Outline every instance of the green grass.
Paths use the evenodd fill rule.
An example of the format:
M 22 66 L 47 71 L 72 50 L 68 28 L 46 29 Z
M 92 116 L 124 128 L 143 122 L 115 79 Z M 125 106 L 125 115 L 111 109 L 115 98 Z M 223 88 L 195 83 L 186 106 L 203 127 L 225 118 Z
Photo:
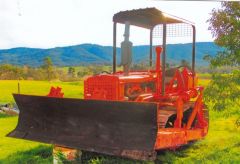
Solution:
M 160 152 L 155 163 L 240 163 L 240 127 L 235 126 L 235 122 L 238 116 L 233 116 L 225 118 L 220 114 L 218 112 L 210 111 L 210 125 L 209 132 L 206 138 L 181 148 L 175 151 L 166 150 Z M 6 137 L 4 136 L 14 129 L 17 123 L 17 116 L 11 117 L 0 115 L 0 163 L 6 164 L 19 163 L 52 163 L 52 147 L 49 145 Z M 41 95 L 45 95 L 48 93 L 50 86 L 61 86 L 65 93 L 65 97 L 82 97 L 83 89 L 83 82 L 53 82 L 31 81 L 20 81 L 21 85 L 21 93 Z M 82 157 L 83 163 L 101 164 L 110 163 L 142 163 L 140 162 L 121 158 L 102 155 L 86 152 L 84 152 Z M 17 81 L 0 81 L 0 91 L 1 89 L 0 101 L 4 100 L 6 102 L 13 101 L 11 94 L 17 91 Z M 209 80 L 200 80 L 199 83 L 205 86 L 209 83 Z M 143 162 L 146 163 L 154 163 L 152 162 Z
M 204 86 L 205 87 L 209 84 L 210 80 L 208 79 L 204 79 L 206 80 L 198 80 L 198 86 Z
M 44 145 L 36 142 L 26 141 L 25 141 L 17 139 L 5 137 L 10 131 L 14 129 L 17 123 L 17 121 L 18 117 L 8 117 L 4 116 L 6 117 L 0 117 L 0 157 L 0 161 L 4 161 L 5 162 L 10 161 L 7 159 L 11 159 L 9 157 L 13 154 L 15 154 L 14 158 L 20 158 L 18 157 L 17 157 L 16 153 L 20 155 L 21 157 L 21 153 L 17 153 L 19 152 L 28 151 L 33 149 L 39 146 Z M 46 147 L 45 145 L 44 147 Z
M 212 76 L 210 73 L 200 73 L 202 74 L 197 74 L 200 79 L 211 79 L 211 75 Z
M 38 81 L 27 81 L 21 80 L 23 81 L 11 80 L 0 80 L 0 93 L 1 91 L 0 98 L 0 103 L 3 103 L 14 102 L 12 95 L 12 93 L 17 93 L 18 91 L 18 81 L 20 84 L 20 93 L 23 94 L 42 95 L 46 95 L 48 94 L 51 87 L 52 86 L 56 87 L 57 86 L 63 87 L 62 88 L 63 93 L 64 91 L 64 97 L 79 98 L 81 98 L 83 95 L 83 82 L 58 82 Z
M 206 138 L 202 140 L 181 148 L 179 150 L 173 151 L 168 150 L 166 151 L 161 151 L 157 158 L 156 163 L 221 163 L 240 163 L 240 129 L 235 124 L 236 117 L 224 118 L 216 118 L 210 120 L 210 127 L 209 132 Z M 5 135 L 11 131 L 16 126 L 17 122 L 17 116 L 13 117 L 8 117 L 0 118 L 1 127 L 0 132 L 0 163 L 52 163 L 52 147 L 49 145 L 40 144 L 40 143 L 16 139 L 5 137 Z M 108 163 L 129 163 L 133 164 L 138 162 L 136 161 L 102 155 L 92 153 L 88 153 L 84 152 L 82 158 L 85 163 L 101 164 Z M 210 117 L 216 114 L 215 112 L 211 112 Z M 151 162 L 143 162 L 146 163 L 153 163 Z

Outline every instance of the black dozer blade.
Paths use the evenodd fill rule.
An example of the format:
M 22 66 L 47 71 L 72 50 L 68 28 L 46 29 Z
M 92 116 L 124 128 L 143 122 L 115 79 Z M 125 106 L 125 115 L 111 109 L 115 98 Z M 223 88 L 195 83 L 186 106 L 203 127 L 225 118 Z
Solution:
M 121 156 L 135 159 L 146 160 L 154 160 L 156 156 L 154 149 L 157 133 L 157 104 L 153 103 L 144 103 L 126 102 L 112 101 L 90 100 L 67 98 L 58 98 L 38 96 L 14 94 L 14 98 L 19 108 L 20 112 L 18 120 L 18 124 L 14 131 L 10 132 L 7 136 L 57 145 L 89 151 L 112 155 Z

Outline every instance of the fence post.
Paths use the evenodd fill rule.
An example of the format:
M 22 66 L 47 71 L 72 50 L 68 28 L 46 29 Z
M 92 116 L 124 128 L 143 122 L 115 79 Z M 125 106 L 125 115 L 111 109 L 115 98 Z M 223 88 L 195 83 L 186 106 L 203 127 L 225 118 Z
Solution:
M 18 81 L 18 94 L 20 94 L 20 83 Z

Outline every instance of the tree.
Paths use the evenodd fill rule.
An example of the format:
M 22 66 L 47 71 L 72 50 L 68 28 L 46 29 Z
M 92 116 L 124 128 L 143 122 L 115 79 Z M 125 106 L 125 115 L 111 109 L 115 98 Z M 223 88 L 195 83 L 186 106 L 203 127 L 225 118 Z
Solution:
M 190 65 L 188 61 L 184 59 L 183 60 L 182 58 L 181 63 L 180 65 L 185 67 L 189 67 L 190 69 Z
M 55 77 L 53 64 L 51 58 L 50 57 L 46 57 L 45 59 L 44 57 L 44 65 L 43 63 L 42 68 L 46 71 L 47 77 L 47 78 L 49 81 Z
M 8 64 L 2 64 L 4 65 L 0 65 L 0 79 L 9 80 L 19 79 L 23 79 L 24 77 L 23 69 L 21 67 L 15 66 Z
M 88 71 L 86 70 L 82 70 L 77 72 L 77 76 L 80 78 L 82 78 L 87 75 L 88 75 Z
M 211 65 L 215 67 L 220 66 L 228 65 L 235 66 L 239 66 L 240 64 L 240 32 L 240 2 L 223 2 L 221 3 L 222 7 L 221 9 L 213 9 L 211 15 L 212 16 L 208 21 L 210 24 L 209 29 L 212 33 L 215 38 L 215 43 L 220 46 L 225 48 L 225 50 L 221 52 L 219 52 L 217 56 L 215 58 L 211 58 L 210 61 L 211 61 Z
M 74 67 L 69 67 L 68 70 L 68 75 L 72 76 L 70 77 L 75 77 L 76 72 Z
M 236 113 L 240 114 L 240 110 L 238 110 L 240 106 L 239 99 L 240 101 L 240 39 L 240 2 L 221 2 L 221 9 L 213 9 L 211 14 L 211 18 L 208 20 L 209 24 L 209 31 L 210 29 L 214 38 L 215 36 L 215 43 L 220 46 L 224 48 L 224 50 L 220 52 L 214 57 L 208 57 L 210 64 L 212 68 L 218 68 L 224 66 L 231 66 L 235 69 L 229 74 L 220 74 L 214 73 L 212 76 L 212 80 L 208 87 L 206 88 L 205 93 L 205 98 L 207 103 L 212 105 L 213 109 L 220 110 L 229 109 L 228 111 L 231 113 Z M 235 111 L 231 111 L 234 107 Z

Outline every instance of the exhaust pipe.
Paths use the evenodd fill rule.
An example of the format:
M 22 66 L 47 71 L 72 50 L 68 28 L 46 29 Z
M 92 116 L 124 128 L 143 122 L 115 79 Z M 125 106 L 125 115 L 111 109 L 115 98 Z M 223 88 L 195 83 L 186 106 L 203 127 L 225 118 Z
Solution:
M 124 40 L 121 44 L 121 64 L 123 67 L 123 71 L 125 76 L 127 76 L 129 74 L 130 68 L 132 61 L 132 42 L 129 41 L 130 31 L 130 22 L 125 22 L 125 31 L 123 37 L 124 35 Z

